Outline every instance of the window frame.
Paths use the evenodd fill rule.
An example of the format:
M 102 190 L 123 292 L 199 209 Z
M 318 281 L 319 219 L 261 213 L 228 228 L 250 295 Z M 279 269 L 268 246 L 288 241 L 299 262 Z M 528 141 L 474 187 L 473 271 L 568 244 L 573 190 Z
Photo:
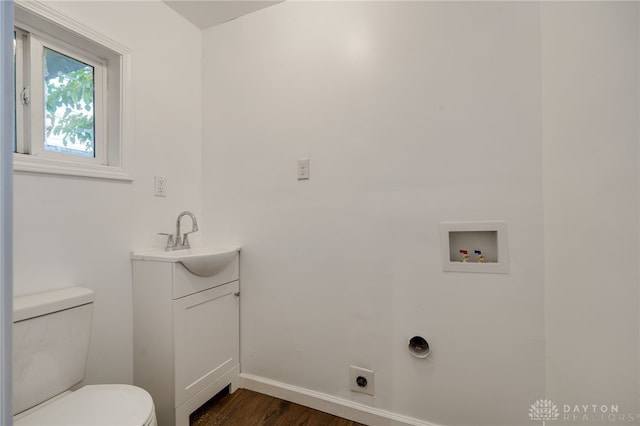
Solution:
M 93 164 L 106 164 L 107 136 L 105 129 L 108 122 L 108 118 L 105 112 L 107 107 L 106 98 L 107 87 L 105 62 L 89 53 L 67 45 L 32 31 L 28 32 L 21 28 L 15 28 L 23 31 L 23 41 L 28 40 L 28 47 L 29 79 L 28 84 L 30 101 L 24 106 L 30 118 L 30 137 L 23 136 L 24 140 L 18 143 L 17 153 L 26 154 L 38 157 L 56 159 L 63 161 L 79 162 Z M 94 155 L 89 158 L 68 153 L 45 150 L 45 115 L 44 111 L 45 91 L 43 77 L 43 58 L 44 48 L 92 66 L 94 70 Z
M 131 70 L 131 50 L 37 1 L 17 1 L 15 5 L 16 57 L 16 67 L 24 67 L 22 74 L 16 68 L 16 91 L 21 92 L 23 87 L 30 86 L 31 105 L 23 105 L 19 100 L 21 94 L 17 92 L 16 109 L 17 153 L 14 153 L 14 170 L 19 171 L 132 181 L 131 175 L 128 171 L 131 148 L 132 108 L 130 84 Z M 95 158 L 44 150 L 44 80 L 42 76 L 42 52 L 45 47 L 93 66 L 96 92 L 101 91 L 100 97 L 96 94 L 94 115 L 95 131 Z M 35 101 L 35 96 L 40 96 L 42 100 Z M 20 83 L 21 79 L 31 80 Z
M 29 138 L 26 131 L 30 127 L 26 122 L 27 118 L 25 112 L 25 104 L 21 101 L 24 94 L 23 88 L 25 87 L 24 74 L 24 54 L 25 46 L 24 39 L 27 35 L 22 31 L 14 26 L 14 86 L 15 118 L 15 133 L 14 138 L 15 148 L 14 152 L 24 152 L 26 148 L 25 143 Z

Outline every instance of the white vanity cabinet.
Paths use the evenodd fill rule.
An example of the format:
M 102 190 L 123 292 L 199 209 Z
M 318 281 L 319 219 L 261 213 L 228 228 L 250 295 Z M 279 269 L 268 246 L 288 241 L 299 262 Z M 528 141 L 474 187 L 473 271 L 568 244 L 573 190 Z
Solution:
M 133 312 L 134 384 L 148 390 L 154 399 L 159 426 L 188 426 L 190 414 L 228 385 L 232 392 L 237 388 L 239 379 L 239 260 L 237 249 L 235 255 L 227 256 L 226 263 L 217 268 L 214 275 L 206 277 L 197 276 L 186 269 L 176 256 L 164 255 L 156 257 L 141 252 L 133 253 Z

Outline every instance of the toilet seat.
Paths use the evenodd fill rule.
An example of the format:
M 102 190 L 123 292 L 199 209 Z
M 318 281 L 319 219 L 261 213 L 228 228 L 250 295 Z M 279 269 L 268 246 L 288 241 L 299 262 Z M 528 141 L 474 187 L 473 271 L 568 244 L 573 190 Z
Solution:
M 88 385 L 57 400 L 15 421 L 14 426 L 156 426 L 155 410 L 152 399 L 148 392 L 138 387 L 127 385 L 111 384 L 113 385 Z

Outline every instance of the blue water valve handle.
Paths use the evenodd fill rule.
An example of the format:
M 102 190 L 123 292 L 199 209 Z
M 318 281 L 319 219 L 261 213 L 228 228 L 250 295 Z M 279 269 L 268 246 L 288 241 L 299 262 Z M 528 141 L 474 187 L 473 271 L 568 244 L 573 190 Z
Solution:
M 485 257 L 482 253 L 481 250 L 474 250 L 474 254 L 478 255 L 477 256 L 477 262 L 480 263 L 484 263 L 485 261 Z

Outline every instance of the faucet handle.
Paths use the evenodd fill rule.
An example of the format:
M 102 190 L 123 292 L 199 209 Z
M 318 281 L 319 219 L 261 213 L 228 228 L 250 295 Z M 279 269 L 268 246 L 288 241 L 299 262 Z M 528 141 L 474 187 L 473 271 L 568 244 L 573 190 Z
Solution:
M 169 251 L 173 248 L 175 247 L 174 240 L 174 236 L 173 234 L 165 233 L 158 233 L 158 235 L 162 235 L 167 236 L 167 242 L 165 247 L 165 251 Z

